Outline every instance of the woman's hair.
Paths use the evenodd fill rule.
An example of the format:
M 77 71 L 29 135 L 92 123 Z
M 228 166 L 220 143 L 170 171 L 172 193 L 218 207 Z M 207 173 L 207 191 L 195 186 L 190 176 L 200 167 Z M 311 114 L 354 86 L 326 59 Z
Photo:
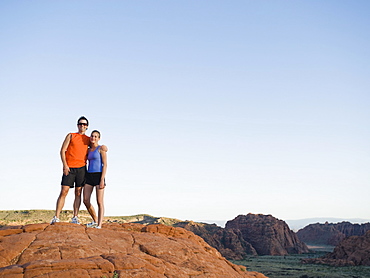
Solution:
M 85 116 L 82 116 L 78 119 L 77 124 L 79 124 L 80 120 L 86 120 L 87 121 L 87 125 L 89 125 L 89 121 L 88 120 Z
M 94 130 L 91 132 L 91 136 L 93 133 L 98 133 L 99 135 L 99 139 L 101 136 L 101 135 L 99 131 L 98 130 Z

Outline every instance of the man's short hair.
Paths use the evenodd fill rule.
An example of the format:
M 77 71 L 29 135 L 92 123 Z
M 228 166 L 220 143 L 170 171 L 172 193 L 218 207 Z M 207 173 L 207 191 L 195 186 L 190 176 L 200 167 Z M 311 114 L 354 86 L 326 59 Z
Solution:
M 88 120 L 85 116 L 82 116 L 78 119 L 77 124 L 81 121 L 79 120 L 86 120 L 87 121 L 87 125 L 89 125 L 89 121 Z

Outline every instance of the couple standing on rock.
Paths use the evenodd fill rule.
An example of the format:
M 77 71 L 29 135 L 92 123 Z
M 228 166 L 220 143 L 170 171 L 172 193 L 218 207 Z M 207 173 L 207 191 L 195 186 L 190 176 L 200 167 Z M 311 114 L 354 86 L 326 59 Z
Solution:
M 88 128 L 89 122 L 83 115 L 77 122 L 78 132 L 74 133 L 69 133 L 64 140 L 60 153 L 63 166 L 63 174 L 61 184 L 61 191 L 56 203 L 56 211 L 51 223 L 60 222 L 59 217 L 60 213 L 64 206 L 65 200 L 70 188 L 75 188 L 75 198 L 73 208 L 73 213 L 72 223 L 80 224 L 78 214 L 81 203 L 81 195 L 83 190 L 83 201 L 93 220 L 87 227 L 101 228 L 104 214 L 104 199 L 105 177 L 107 169 L 107 147 L 104 145 L 100 146 L 98 143 L 100 139 L 100 132 L 96 130 L 92 131 L 90 138 L 84 134 Z M 91 196 L 95 186 L 96 188 L 96 195 L 98 206 L 98 218 L 91 202 Z M 86 160 L 88 160 L 88 167 L 86 172 Z

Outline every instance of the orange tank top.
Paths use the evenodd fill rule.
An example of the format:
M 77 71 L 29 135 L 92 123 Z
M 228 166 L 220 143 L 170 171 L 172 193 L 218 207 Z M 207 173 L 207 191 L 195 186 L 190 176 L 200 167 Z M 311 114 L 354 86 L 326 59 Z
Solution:
M 87 157 L 88 148 L 90 141 L 88 136 L 79 134 L 77 133 L 71 133 L 71 139 L 68 147 L 66 151 L 66 159 L 67 165 L 71 168 L 79 168 L 85 166 Z

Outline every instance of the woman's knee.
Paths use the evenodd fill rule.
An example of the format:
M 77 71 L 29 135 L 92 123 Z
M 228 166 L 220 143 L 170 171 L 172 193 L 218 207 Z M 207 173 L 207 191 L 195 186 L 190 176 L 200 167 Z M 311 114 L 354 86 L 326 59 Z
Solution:
M 83 204 L 84 203 L 86 207 L 90 207 L 91 205 L 90 199 L 88 199 L 84 198 L 83 200 Z

